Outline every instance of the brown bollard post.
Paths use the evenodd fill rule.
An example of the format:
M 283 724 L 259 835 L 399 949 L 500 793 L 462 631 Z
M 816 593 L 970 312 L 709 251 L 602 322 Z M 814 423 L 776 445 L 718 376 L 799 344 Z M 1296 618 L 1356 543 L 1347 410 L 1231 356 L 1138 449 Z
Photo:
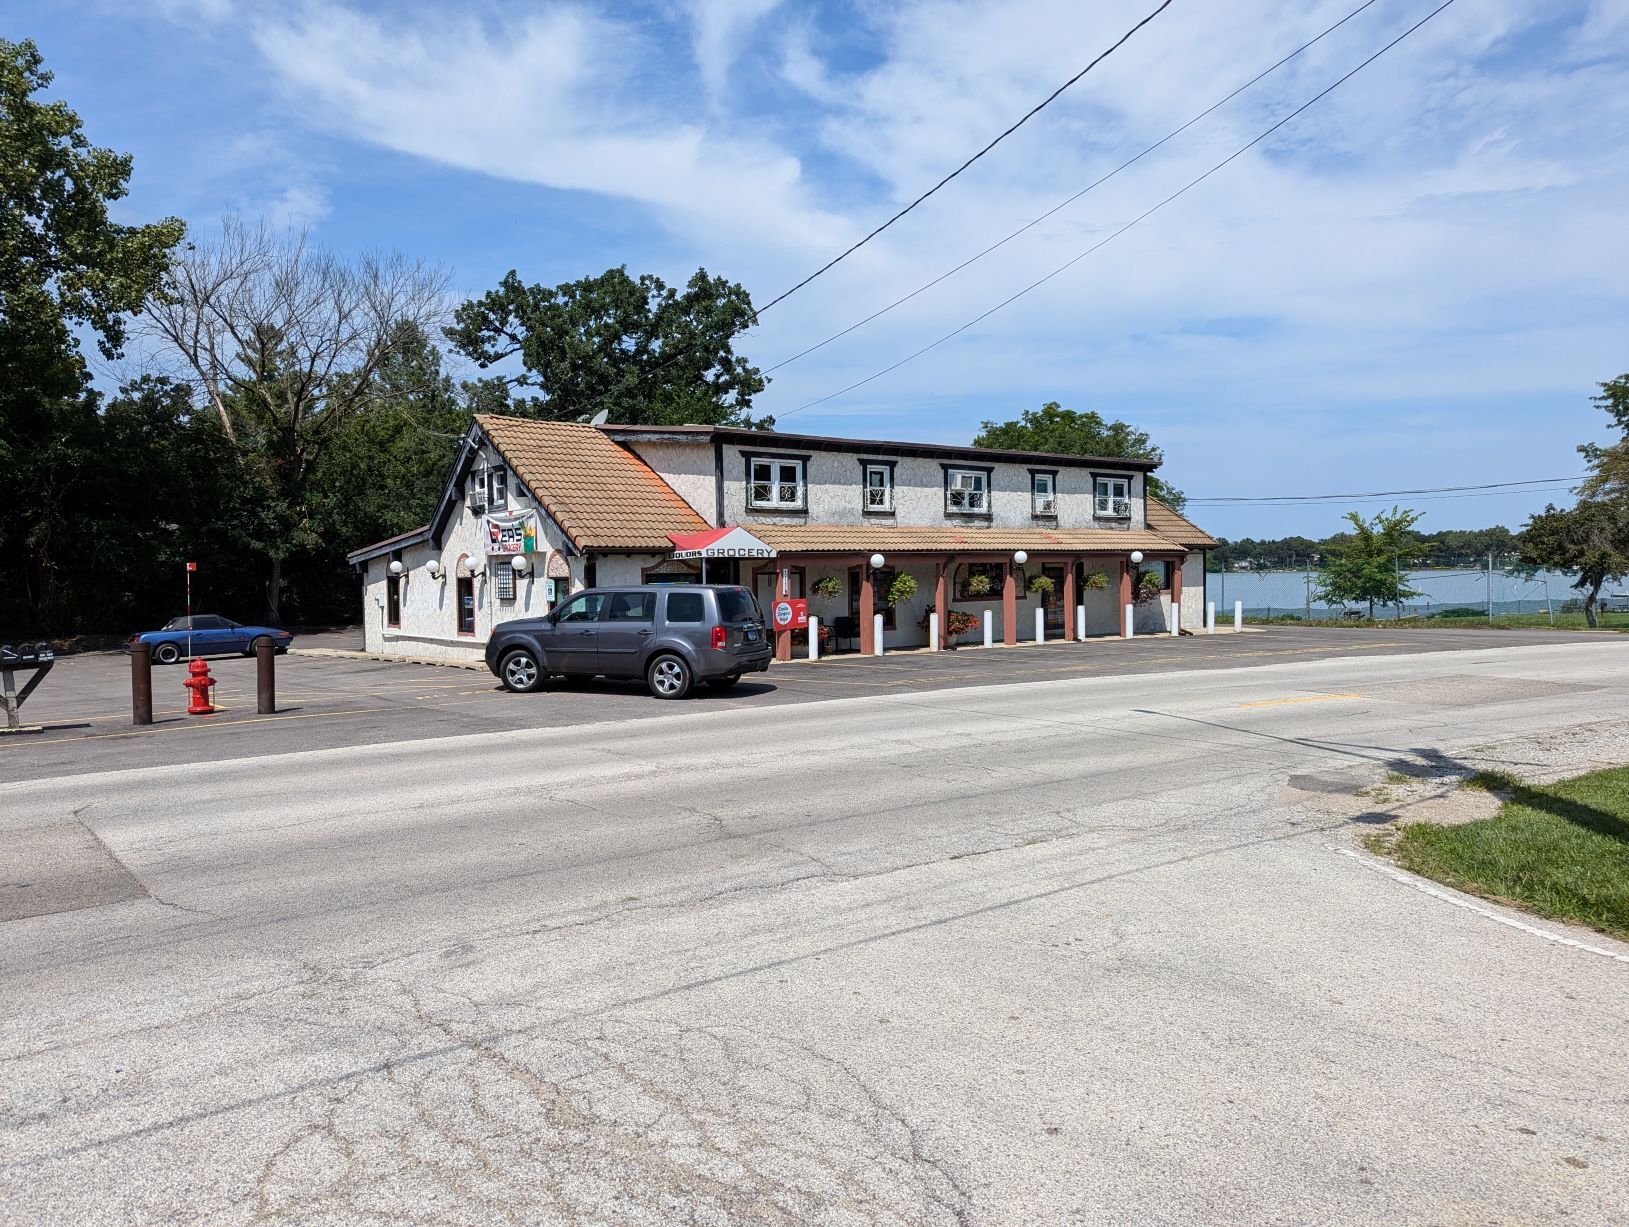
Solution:
M 150 645 L 140 641 L 130 648 L 132 684 L 132 725 L 149 725 L 153 723 L 152 705 L 151 658 Z
M 271 642 L 263 640 L 256 643 L 255 650 L 257 673 L 257 714 L 270 714 L 276 711 L 275 686 L 275 648 Z

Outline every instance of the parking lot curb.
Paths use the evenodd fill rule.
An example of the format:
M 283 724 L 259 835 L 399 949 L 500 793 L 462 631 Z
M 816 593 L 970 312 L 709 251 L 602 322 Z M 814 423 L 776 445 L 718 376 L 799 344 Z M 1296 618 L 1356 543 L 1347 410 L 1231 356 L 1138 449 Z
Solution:
M 458 668 L 483 672 L 488 671 L 484 661 L 456 661 L 411 655 L 374 653 L 358 650 L 318 648 L 289 648 L 290 655 L 358 660 L 368 660 L 392 663 L 405 663 Z

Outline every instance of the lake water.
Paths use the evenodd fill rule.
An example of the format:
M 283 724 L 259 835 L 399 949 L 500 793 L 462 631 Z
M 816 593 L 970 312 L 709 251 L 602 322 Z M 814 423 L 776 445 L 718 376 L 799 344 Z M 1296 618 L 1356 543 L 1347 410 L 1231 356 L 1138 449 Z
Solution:
M 1233 572 L 1208 574 L 1208 598 L 1216 602 L 1219 619 L 1224 619 L 1236 600 L 1243 600 L 1246 613 L 1254 617 L 1293 612 L 1314 619 L 1342 619 L 1343 608 L 1323 606 L 1313 599 L 1308 610 L 1308 577 L 1303 571 Z M 1408 571 L 1409 583 L 1423 594 L 1406 604 L 1404 613 L 1416 616 L 1460 608 L 1486 613 L 1490 596 L 1490 583 L 1487 570 L 1438 570 Z M 1541 613 L 1552 607 L 1559 612 L 1564 602 L 1581 600 L 1582 594 L 1573 587 L 1573 574 L 1542 570 L 1531 577 L 1507 575 L 1495 569 L 1490 580 L 1494 613 Z M 1396 617 L 1396 607 L 1376 608 L 1377 617 Z M 1601 596 L 1623 591 L 1624 585 L 1607 584 Z M 1311 589 L 1316 590 L 1317 572 L 1311 574 Z

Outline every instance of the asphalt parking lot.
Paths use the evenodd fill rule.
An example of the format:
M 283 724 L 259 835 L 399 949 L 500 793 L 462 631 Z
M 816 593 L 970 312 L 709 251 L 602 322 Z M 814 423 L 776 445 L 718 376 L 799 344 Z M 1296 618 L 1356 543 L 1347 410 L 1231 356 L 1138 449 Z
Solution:
M 680 719 L 688 712 L 797 703 L 850 696 L 1187 669 L 1222 669 L 1349 656 L 1421 653 L 1583 641 L 1629 645 L 1629 637 L 1544 631 L 1401 631 L 1349 628 L 1269 627 L 1234 635 L 1108 639 L 938 653 L 896 653 L 877 659 L 844 654 L 813 664 L 801 661 L 782 664 L 724 694 L 705 690 L 678 704 L 652 699 L 640 684 L 603 681 L 572 687 L 555 682 L 541 695 L 508 695 L 484 669 L 409 664 L 327 653 L 361 646 L 354 631 L 302 637 L 295 652 L 278 659 L 278 711 L 268 716 L 255 714 L 254 661 L 236 658 L 211 660 L 220 711 L 209 717 L 187 716 L 183 667 L 154 667 L 154 725 L 137 728 L 130 723 L 129 661 L 121 652 L 62 657 L 23 710 L 28 722 L 45 726 L 42 733 L 0 738 L 0 779 L 15 780 L 444 736 L 635 719 Z

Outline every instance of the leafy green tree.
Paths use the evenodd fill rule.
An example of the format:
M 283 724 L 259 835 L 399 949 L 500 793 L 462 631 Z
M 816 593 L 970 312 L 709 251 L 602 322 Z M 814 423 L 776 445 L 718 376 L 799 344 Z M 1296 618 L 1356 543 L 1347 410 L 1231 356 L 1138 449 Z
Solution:
M 1163 451 L 1153 444 L 1148 433 L 1120 420 L 1108 421 L 1094 411 L 1065 410 L 1058 401 L 1051 401 L 1036 410 L 1025 410 L 1019 418 L 1002 422 L 984 421 L 972 445 L 977 447 L 1144 460 L 1163 462 Z M 1148 492 L 1179 510 L 1186 504 L 1185 494 L 1152 473 L 1147 478 Z
M 1412 528 L 1423 516 L 1422 512 L 1394 507 L 1391 511 L 1378 513 L 1368 521 L 1355 511 L 1345 515 L 1354 530 L 1342 540 L 1329 540 L 1314 592 L 1315 598 L 1326 605 L 1341 605 L 1366 601 L 1371 620 L 1377 604 L 1400 605 L 1421 593 L 1406 582 L 1407 569 L 1423 554 L 1423 548 Z
M 760 371 L 733 352 L 733 338 L 755 320 L 749 293 L 741 286 L 698 269 L 681 293 L 650 273 L 634 279 L 622 267 L 553 287 L 526 284 L 511 270 L 494 291 L 460 306 L 446 335 L 458 351 L 484 368 L 516 359 L 521 372 L 506 379 L 517 388 L 538 388 L 543 395 L 515 402 L 517 411 L 554 420 L 585 420 L 604 411 L 614 423 L 735 425 L 770 429 L 773 420 L 750 417 L 751 401 L 768 383 Z
M 34 43 L 0 40 L 0 487 L 7 495 L 0 503 L 0 617 L 9 628 L 52 630 L 67 606 L 58 587 L 70 541 L 60 532 L 74 475 L 55 466 L 78 459 L 87 433 L 86 372 L 76 329 L 93 335 L 104 357 L 118 357 L 129 321 L 158 283 L 169 252 L 183 237 L 182 223 L 172 218 L 143 227 L 112 223 L 107 206 L 125 195 L 132 165 L 129 158 L 89 144 L 78 116 L 64 102 L 39 99 L 52 80 Z
M 1601 588 L 1609 580 L 1629 575 L 1629 502 L 1619 499 L 1582 499 L 1573 508 L 1561 510 L 1551 506 L 1530 518 L 1519 539 L 1521 561 L 1530 565 L 1578 572 L 1573 586 L 1584 594 L 1583 605 L 1588 626 L 1598 626 L 1597 605 Z
M 1602 393 L 1591 400 L 1611 417 L 1622 437 L 1615 443 L 1608 445 L 1584 444 L 1579 449 L 1592 471 L 1580 490 L 1585 498 L 1603 498 L 1629 499 L 1629 372 L 1599 385 Z

